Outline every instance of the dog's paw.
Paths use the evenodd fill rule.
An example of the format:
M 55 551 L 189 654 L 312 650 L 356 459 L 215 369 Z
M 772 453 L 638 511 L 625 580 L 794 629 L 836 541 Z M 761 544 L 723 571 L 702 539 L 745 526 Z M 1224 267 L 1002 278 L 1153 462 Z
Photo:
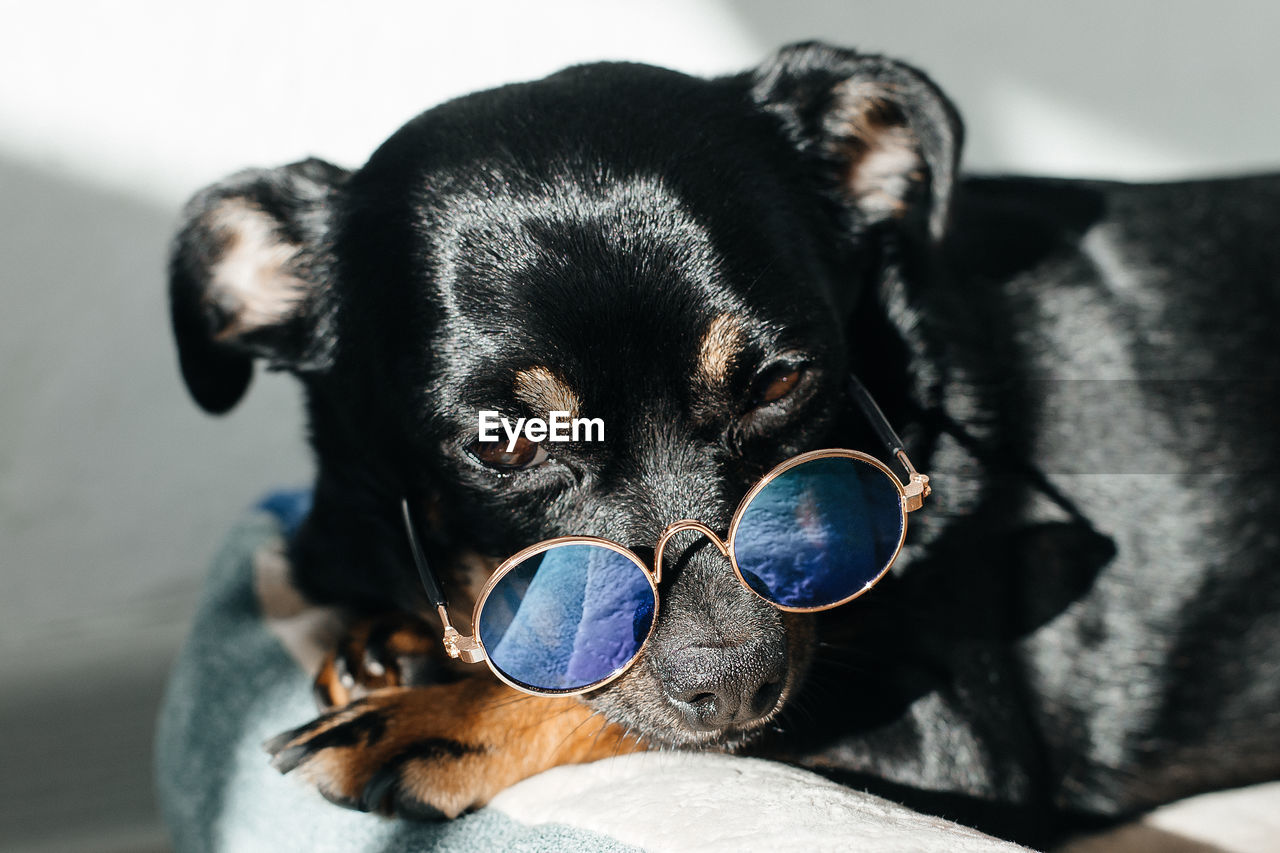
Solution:
M 272 756 L 271 765 L 282 773 L 297 772 L 331 802 L 353 809 L 427 819 L 455 816 L 467 807 L 476 794 L 467 790 L 470 780 L 465 759 L 485 755 L 489 745 L 464 742 L 432 729 L 427 712 L 429 689 L 392 689 L 371 693 L 294 730 L 285 732 L 263 745 Z
M 341 708 L 374 690 L 390 687 L 422 686 L 454 680 L 454 675 L 445 664 L 445 656 L 439 642 L 439 630 L 418 617 L 405 613 L 395 613 L 356 622 L 345 633 L 334 651 L 327 656 L 313 683 L 313 692 L 321 709 Z
M 559 764 L 575 763 L 644 748 L 575 699 L 526 696 L 484 676 L 432 687 L 379 689 L 302 727 L 281 734 L 265 744 L 273 766 L 282 773 L 298 772 L 331 801 L 350 808 L 419 819 L 451 818 L 482 805 L 510 784 Z

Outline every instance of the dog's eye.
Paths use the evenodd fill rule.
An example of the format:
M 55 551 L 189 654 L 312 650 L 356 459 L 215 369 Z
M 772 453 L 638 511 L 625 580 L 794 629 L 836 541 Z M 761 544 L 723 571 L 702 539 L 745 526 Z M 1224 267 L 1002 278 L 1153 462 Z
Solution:
M 754 403 L 758 406 L 771 404 L 787 396 L 799 385 L 805 371 L 804 367 L 790 364 L 779 364 L 762 371 L 756 378 L 753 388 Z
M 542 463 L 548 458 L 548 454 L 540 444 L 520 436 L 509 452 L 506 440 L 488 441 L 475 441 L 467 448 L 467 452 L 478 461 L 488 467 L 498 470 L 506 471 L 527 468 Z

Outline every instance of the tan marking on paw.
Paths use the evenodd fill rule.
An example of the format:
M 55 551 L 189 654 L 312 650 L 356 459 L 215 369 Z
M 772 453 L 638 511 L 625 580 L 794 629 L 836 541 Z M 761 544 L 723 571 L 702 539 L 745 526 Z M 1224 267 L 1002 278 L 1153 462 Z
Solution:
M 486 673 L 452 684 L 421 688 L 377 690 L 312 729 L 304 730 L 276 751 L 278 755 L 298 748 L 306 751 L 289 764 L 296 767 L 298 775 L 346 805 L 359 804 L 370 782 L 384 772 L 395 774 L 395 784 L 387 788 L 408 805 L 428 805 L 451 817 L 484 804 L 505 787 L 554 766 L 584 762 L 646 748 L 574 698 L 531 697 L 513 690 Z M 348 723 L 355 727 L 349 737 L 326 738 L 322 735 Z M 367 803 L 377 809 L 382 803 Z

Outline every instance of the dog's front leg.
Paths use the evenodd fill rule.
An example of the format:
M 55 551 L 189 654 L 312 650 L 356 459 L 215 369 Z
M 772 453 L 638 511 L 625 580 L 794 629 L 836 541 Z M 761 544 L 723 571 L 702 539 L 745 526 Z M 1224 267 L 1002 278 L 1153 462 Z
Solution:
M 273 766 L 285 774 L 296 770 L 332 802 L 356 809 L 423 819 L 451 818 L 482 805 L 507 786 L 551 767 L 641 750 L 645 747 L 576 699 L 535 697 L 515 691 L 486 674 L 449 684 L 414 688 L 387 688 L 374 691 L 299 728 L 281 734 L 267 743 Z
M 325 658 L 313 682 L 313 691 L 321 711 L 333 710 L 344 706 L 376 689 L 391 687 L 421 687 L 455 681 L 459 677 L 458 666 L 448 658 L 439 640 L 440 630 L 415 615 L 403 612 L 393 612 L 352 622 Z

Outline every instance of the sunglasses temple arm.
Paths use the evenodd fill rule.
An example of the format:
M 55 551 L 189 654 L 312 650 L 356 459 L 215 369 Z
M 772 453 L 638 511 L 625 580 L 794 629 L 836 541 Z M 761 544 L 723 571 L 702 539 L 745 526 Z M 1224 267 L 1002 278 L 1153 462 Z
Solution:
M 851 374 L 849 378 L 849 386 L 851 395 L 881 441 L 886 447 L 890 455 L 902 465 L 907 475 L 904 485 L 907 511 L 919 509 L 930 490 L 928 476 L 916 471 L 905 451 L 905 445 L 866 388 L 856 376 Z
M 401 504 L 402 516 L 411 552 L 424 588 L 432 606 L 437 610 L 443 624 L 444 644 L 446 651 L 451 657 L 460 658 L 467 662 L 478 662 L 484 660 L 485 656 L 483 650 L 475 638 L 462 636 L 451 624 L 447 610 L 448 605 L 446 597 L 437 577 L 431 569 L 419 540 L 408 500 L 402 497 Z

